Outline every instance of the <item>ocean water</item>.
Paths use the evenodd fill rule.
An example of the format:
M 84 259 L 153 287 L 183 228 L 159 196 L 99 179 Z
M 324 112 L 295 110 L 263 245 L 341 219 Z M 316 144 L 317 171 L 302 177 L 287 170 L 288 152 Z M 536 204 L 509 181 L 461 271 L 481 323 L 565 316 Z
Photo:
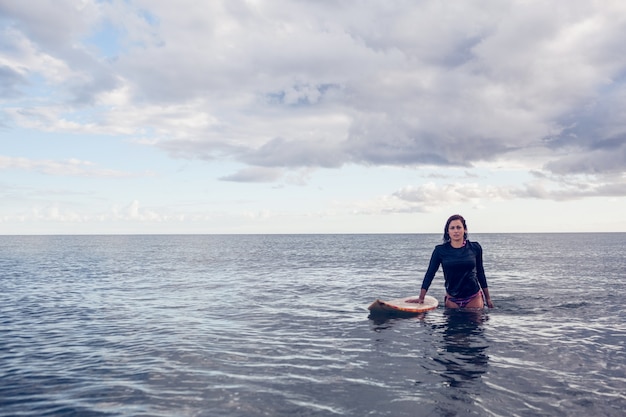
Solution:
M 369 319 L 367 307 L 375 298 L 393 298 L 417 294 L 433 247 L 441 241 L 439 235 L 274 235 L 190 236 L 0 236 L 0 416 L 562 416 L 623 416 L 626 409 L 626 309 L 622 301 L 626 290 L 626 233 L 608 234 L 492 234 L 472 235 L 484 248 L 487 277 L 496 308 L 479 312 L 448 310 L 442 307 L 418 317 L 379 320 Z M 443 278 L 439 271 L 428 293 L 443 300 Z

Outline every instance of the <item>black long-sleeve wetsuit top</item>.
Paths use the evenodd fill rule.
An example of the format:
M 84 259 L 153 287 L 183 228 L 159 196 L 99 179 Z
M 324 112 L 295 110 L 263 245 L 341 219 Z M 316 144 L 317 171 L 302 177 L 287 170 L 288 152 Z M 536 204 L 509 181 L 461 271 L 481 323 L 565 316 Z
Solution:
M 435 275 L 438 270 L 440 265 L 443 265 L 443 271 L 446 291 L 451 296 L 457 298 L 466 298 L 476 293 L 482 288 L 488 288 L 483 265 L 482 248 L 478 242 L 471 242 L 468 240 L 464 246 L 460 248 L 453 248 L 449 242 L 436 246 L 432 254 L 427 272 L 425 274 L 421 288 L 427 290 L 430 286 Z

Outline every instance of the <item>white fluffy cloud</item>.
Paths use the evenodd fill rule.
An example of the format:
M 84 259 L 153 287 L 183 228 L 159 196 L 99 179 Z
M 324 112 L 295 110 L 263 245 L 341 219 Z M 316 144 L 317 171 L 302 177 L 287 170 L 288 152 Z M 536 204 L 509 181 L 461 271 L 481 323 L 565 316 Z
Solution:
M 7 157 L 0 155 L 0 170 L 15 170 L 36 171 L 47 175 L 60 176 L 93 177 L 124 178 L 139 176 L 139 174 L 108 169 L 98 168 L 93 162 L 74 159 L 64 161 L 46 160 L 37 160 L 21 157 L 17 158 L 11 157 Z
M 592 174 L 623 186 L 626 161 L 626 53 L 626 3 L 619 1 L 525 1 L 477 0 L 465 2 L 357 1 L 181 1 L 41 2 L 0 0 L 2 42 L 0 52 L 0 104 L 6 122 L 40 130 L 123 134 L 151 144 L 175 157 L 207 159 L 223 158 L 250 165 L 248 169 L 222 177 L 226 180 L 255 182 L 275 179 L 279 168 L 339 167 L 346 164 L 416 166 L 468 166 L 486 161 L 521 161 L 530 150 L 540 157 L 529 168 L 542 169 L 561 175 Z

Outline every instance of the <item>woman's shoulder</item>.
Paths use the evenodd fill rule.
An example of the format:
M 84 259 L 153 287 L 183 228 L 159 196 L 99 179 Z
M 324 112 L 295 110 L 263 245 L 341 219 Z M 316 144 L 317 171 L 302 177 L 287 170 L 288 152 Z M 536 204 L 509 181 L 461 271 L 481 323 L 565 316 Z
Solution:
M 433 251 L 433 254 L 436 254 L 441 257 L 446 257 L 450 255 L 451 253 L 455 253 L 456 251 L 452 246 L 450 242 L 445 242 L 440 244 L 436 245 Z
M 471 248 L 482 251 L 482 248 L 479 242 L 473 241 L 471 241 L 467 240 L 466 242 Z

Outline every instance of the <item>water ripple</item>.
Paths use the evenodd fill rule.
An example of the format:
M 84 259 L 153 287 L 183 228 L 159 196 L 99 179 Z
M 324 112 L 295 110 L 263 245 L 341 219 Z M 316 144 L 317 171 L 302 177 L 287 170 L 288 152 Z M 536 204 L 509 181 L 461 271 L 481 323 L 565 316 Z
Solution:
M 488 415 L 492 416 L 571 415 L 619 416 L 626 407 L 625 310 L 606 302 L 606 295 L 626 289 L 622 274 L 626 267 L 618 242 L 624 235 L 594 235 L 593 245 L 578 245 L 553 235 L 481 235 L 496 310 L 480 312 L 436 310 L 414 318 L 368 320 L 366 306 L 374 299 L 415 293 L 436 237 L 425 235 L 341 236 L 174 236 L 0 237 L 0 416 L 281 416 L 384 415 L 395 416 Z M 440 275 L 430 292 L 442 299 Z M 589 281 L 593 291 L 579 286 Z M 557 240 L 563 251 L 553 252 Z M 577 259 L 596 259 L 583 264 Z

